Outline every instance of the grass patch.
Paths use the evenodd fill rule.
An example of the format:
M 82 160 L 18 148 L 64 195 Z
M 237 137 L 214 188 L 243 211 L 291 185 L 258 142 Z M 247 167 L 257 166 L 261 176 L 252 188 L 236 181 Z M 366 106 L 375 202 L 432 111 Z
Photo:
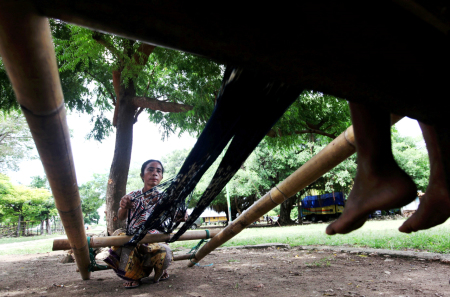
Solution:
M 330 262 L 333 259 L 331 258 L 323 258 L 319 260 L 312 263 L 306 263 L 306 266 L 313 267 L 329 267 L 331 265 Z
M 450 221 L 429 230 L 420 231 L 410 234 L 399 233 L 398 228 L 405 220 L 401 220 L 373 221 L 369 221 L 361 228 L 349 234 L 329 236 L 325 234 L 325 229 L 328 224 L 317 224 L 298 226 L 282 227 L 252 228 L 244 230 L 222 246 L 254 245 L 264 243 L 284 243 L 293 246 L 310 245 L 346 246 L 380 248 L 396 250 L 415 249 L 425 251 L 440 253 L 450 253 Z M 188 242 L 178 242 L 172 244 L 173 246 L 191 248 L 196 243 Z
M 398 228 L 405 220 L 369 221 L 362 228 L 349 234 L 329 236 L 325 234 L 325 229 L 328 224 L 318 224 L 298 226 L 281 227 L 254 228 L 246 229 L 222 246 L 227 246 L 252 245 L 266 243 L 284 243 L 293 246 L 310 245 L 346 246 L 380 248 L 398 250 L 412 249 L 446 254 L 450 253 L 450 221 L 432 229 L 409 234 L 405 234 L 398 232 Z M 62 235 L 52 235 L 50 236 L 42 236 L 0 239 L 0 255 L 11 254 L 44 253 L 51 251 L 53 238 Z M 171 243 L 172 250 L 183 248 L 191 248 L 198 244 L 198 240 Z M 24 244 L 23 247 L 5 248 L 2 244 L 17 242 L 22 242 L 41 239 L 48 239 L 28 245 Z
M 4 238 L 0 238 L 0 245 L 3 244 L 32 241 L 47 239 L 52 239 L 58 237 L 64 236 L 66 235 L 58 234 L 51 234 L 53 235 L 48 235 L 30 236 L 12 237 Z
M 14 246 L 14 248 L 4 248 L 4 247 L 0 245 L 0 255 L 10 255 L 29 254 L 44 253 L 51 252 L 52 250 L 53 240 L 51 239 L 46 239 L 48 240 L 39 241 L 34 244 L 29 244 L 22 246 Z

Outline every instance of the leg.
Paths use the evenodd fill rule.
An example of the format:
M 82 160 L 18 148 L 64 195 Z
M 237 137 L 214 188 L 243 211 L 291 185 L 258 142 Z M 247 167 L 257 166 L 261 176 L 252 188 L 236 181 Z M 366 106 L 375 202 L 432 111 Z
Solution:
M 430 181 L 425 194 L 421 200 L 418 210 L 399 228 L 399 231 L 407 233 L 430 228 L 445 222 L 450 215 L 450 197 L 448 188 L 446 184 L 443 160 L 443 152 L 439 145 L 438 136 L 434 127 L 423 123 L 419 122 L 427 147 L 430 163 Z
M 169 274 L 167 273 L 167 269 L 170 265 L 172 261 L 173 257 L 172 251 L 168 245 L 163 243 L 155 243 L 153 244 L 142 244 L 139 246 L 139 250 L 144 256 L 143 266 L 145 270 L 150 274 L 153 269 L 155 273 L 154 276 L 154 281 L 156 284 L 160 280 L 164 280 L 169 278 Z
M 328 226 L 326 230 L 327 234 L 332 235 L 339 233 L 348 233 L 362 226 L 370 213 L 374 211 L 401 207 L 412 201 L 416 196 L 416 186 L 407 174 L 399 168 L 392 155 L 390 133 L 390 113 L 377 107 L 354 103 L 349 103 L 350 107 L 354 129 L 357 152 L 357 160 L 358 166 L 354 186 L 349 196 L 343 213 L 338 220 Z

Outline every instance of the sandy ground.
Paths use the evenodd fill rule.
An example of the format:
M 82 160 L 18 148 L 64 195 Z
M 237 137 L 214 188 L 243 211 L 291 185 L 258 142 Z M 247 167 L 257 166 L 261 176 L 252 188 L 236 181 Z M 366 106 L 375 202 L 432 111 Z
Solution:
M 297 248 L 286 249 L 270 248 L 266 249 L 224 249 L 215 251 L 200 262 L 204 267 L 187 268 L 187 261 L 175 261 L 170 268 L 170 279 L 156 284 L 152 283 L 152 277 L 145 279 L 140 287 L 129 290 L 123 289 L 122 282 L 111 270 L 93 272 L 90 280 L 83 281 L 77 272 L 75 263 L 61 264 L 64 252 L 53 252 L 44 254 L 24 255 L 10 255 L 0 256 L 0 296 L 161 296 L 206 296 L 210 297 L 227 296 L 269 296 L 276 297 L 299 296 L 450 296 L 450 266 L 437 261 L 433 261 L 416 258 L 396 258 L 364 253 L 363 254 L 322 251 L 308 251 Z

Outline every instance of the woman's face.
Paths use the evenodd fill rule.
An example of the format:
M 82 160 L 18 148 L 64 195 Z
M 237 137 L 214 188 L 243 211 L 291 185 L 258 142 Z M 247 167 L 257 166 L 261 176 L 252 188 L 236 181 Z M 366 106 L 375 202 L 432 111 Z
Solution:
M 145 191 L 146 191 L 158 185 L 161 181 L 163 177 L 162 168 L 159 162 L 150 162 L 146 167 L 144 171 L 144 175 L 143 176 L 141 175 L 142 178 L 144 183 L 144 187 Z

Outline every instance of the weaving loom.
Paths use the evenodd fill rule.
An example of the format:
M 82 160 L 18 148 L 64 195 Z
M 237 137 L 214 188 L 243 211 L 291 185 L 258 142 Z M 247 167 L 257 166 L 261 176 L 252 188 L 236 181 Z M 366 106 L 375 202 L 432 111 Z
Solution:
M 444 144 L 450 143 L 446 111 L 442 109 L 442 99 L 448 96 L 450 56 L 449 38 L 450 26 L 447 7 L 439 1 L 386 1 L 372 5 L 369 9 L 355 2 L 305 1 L 289 5 L 275 4 L 271 6 L 246 9 L 232 5 L 212 4 L 206 8 L 182 1 L 96 1 L 40 0 L 22 0 L 0 2 L 0 41 L 3 59 L 12 65 L 8 70 L 19 102 L 23 107 L 52 188 L 53 194 L 83 279 L 89 279 L 87 243 L 83 226 L 76 181 L 64 108 L 52 43 L 45 17 L 50 17 L 126 37 L 205 56 L 236 67 L 227 69 L 220 99 L 212 117 L 199 142 L 205 137 L 215 144 L 194 149 L 173 184 L 163 193 L 170 193 L 169 201 L 180 203 L 194 189 L 196 182 L 230 141 L 230 147 L 215 176 L 181 233 L 189 226 L 232 176 L 251 151 L 303 88 L 325 92 L 355 102 L 364 102 L 385 107 L 393 113 L 418 119 L 426 123 L 435 124 Z M 355 150 L 351 147 L 352 129 L 347 129 L 328 150 L 334 156 L 332 162 L 323 154 L 313 160 L 317 165 L 299 170 L 309 176 L 293 183 L 291 178 L 264 196 L 255 207 L 256 212 L 248 212 L 211 241 L 205 251 L 200 250 L 195 257 L 197 261 L 213 249 L 242 230 L 254 217 L 286 199 Z M 148 223 L 148 228 L 171 216 L 164 202 L 154 210 L 160 215 Z M 243 107 L 241 111 L 226 105 L 236 99 Z M 31 65 L 43 74 L 34 76 L 25 70 Z M 245 132 L 235 128 L 244 123 L 250 127 Z M 242 77 L 242 81 L 230 79 L 232 72 Z M 445 160 L 445 171 L 450 173 L 450 160 Z M 264 89 L 269 83 L 273 86 L 265 95 Z M 246 111 L 251 117 L 241 117 Z M 271 100 L 279 100 L 275 105 Z

